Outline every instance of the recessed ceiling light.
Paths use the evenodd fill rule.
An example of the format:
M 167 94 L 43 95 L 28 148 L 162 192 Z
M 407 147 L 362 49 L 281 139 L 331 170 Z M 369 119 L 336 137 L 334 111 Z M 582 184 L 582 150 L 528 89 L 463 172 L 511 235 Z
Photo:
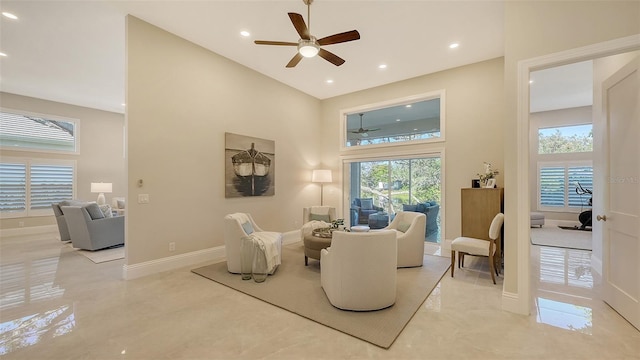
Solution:
M 413 131 L 417 131 L 419 129 L 415 128 L 414 127 Z
M 532 84 L 534 81 L 533 80 L 529 80 L 529 84 Z
M 0 52 L 0 56 L 3 57 L 7 57 L 7 54 L 6 54 L 2 52 Z
M 381 64 L 377 67 L 380 69 L 384 69 L 387 68 L 387 65 L 385 64 Z
M 453 49 L 459 47 L 459 43 L 453 43 L 449 45 L 449 48 Z
M 326 83 L 330 84 L 334 82 L 334 80 L 330 79 L 328 79 L 327 81 L 326 79 Z
M 396 122 L 400 122 L 402 120 L 400 119 L 396 119 Z
M 247 31 L 244 30 L 239 33 L 244 37 L 249 37 L 250 35 L 251 34 Z
M 127 105 L 124 103 L 121 104 L 123 107 Z
M 412 106 L 411 104 L 408 104 L 404 107 L 409 108 L 413 107 Z
M 17 20 L 18 18 L 17 16 L 11 13 L 7 12 L 2 12 L 2 15 L 10 19 Z

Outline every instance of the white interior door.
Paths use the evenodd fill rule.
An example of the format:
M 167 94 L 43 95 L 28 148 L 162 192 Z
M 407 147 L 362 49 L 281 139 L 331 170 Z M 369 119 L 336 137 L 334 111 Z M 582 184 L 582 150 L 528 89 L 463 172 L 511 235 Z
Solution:
M 603 98 L 603 112 L 606 121 L 605 152 L 603 158 L 606 162 L 607 180 L 603 189 L 604 195 L 604 213 L 594 213 L 594 220 L 603 221 L 603 299 L 634 326 L 640 330 L 640 148 L 638 144 L 640 137 L 640 70 L 640 58 L 636 59 L 622 68 L 609 78 L 603 82 L 602 94 Z

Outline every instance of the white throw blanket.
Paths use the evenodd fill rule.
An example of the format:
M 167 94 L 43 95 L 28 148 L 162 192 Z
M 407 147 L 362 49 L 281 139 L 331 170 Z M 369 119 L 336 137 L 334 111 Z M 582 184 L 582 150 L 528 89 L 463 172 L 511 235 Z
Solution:
M 305 236 L 310 235 L 311 235 L 312 231 L 319 228 L 326 228 L 331 226 L 331 224 L 323 221 L 313 220 L 306 223 L 302 226 L 301 233 L 301 240 L 303 240 Z
M 272 274 L 277 267 L 277 266 L 281 264 L 281 257 L 278 248 L 279 233 L 269 232 L 260 232 L 249 235 L 254 241 L 255 245 L 258 246 L 265 256 L 267 265 L 267 273 Z

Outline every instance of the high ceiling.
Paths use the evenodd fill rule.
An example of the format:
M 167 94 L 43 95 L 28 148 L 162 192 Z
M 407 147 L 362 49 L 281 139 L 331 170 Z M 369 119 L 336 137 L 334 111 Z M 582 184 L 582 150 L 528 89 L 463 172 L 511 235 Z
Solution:
M 294 68 L 284 68 L 295 53 L 296 47 L 254 45 L 253 40 L 278 40 L 296 43 L 298 36 L 288 17 L 287 12 L 301 13 L 308 24 L 307 8 L 302 0 L 270 1 L 169 0 L 165 1 L 86 1 L 47 1 L 1 1 L 0 10 L 18 15 L 17 21 L 0 16 L 0 52 L 8 55 L 0 58 L 0 91 L 117 112 L 124 112 L 125 92 L 125 15 L 131 14 L 230 59 L 319 99 L 324 99 L 434 72 L 503 56 L 503 3 L 499 1 L 355 1 L 315 0 L 311 6 L 311 33 L 318 38 L 355 29 L 360 32 L 361 40 L 324 47 L 347 61 L 339 68 L 319 57 L 304 59 Z M 251 35 L 245 38 L 239 34 L 247 30 Z M 451 43 L 459 43 L 459 48 L 448 48 Z M 378 67 L 382 64 L 388 65 L 384 70 Z

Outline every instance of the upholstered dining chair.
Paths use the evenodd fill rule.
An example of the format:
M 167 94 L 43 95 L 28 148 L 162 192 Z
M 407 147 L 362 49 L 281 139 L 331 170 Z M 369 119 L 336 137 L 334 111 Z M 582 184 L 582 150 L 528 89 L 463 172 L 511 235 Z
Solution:
M 252 234 L 264 242 L 266 249 L 273 249 L 272 254 L 264 254 L 271 257 L 275 266 L 268 270 L 271 275 L 281 262 L 282 244 L 282 233 L 265 231 L 257 225 L 249 213 L 235 213 L 224 216 L 224 237 L 228 271 L 231 273 L 241 273 L 241 248 L 242 238 Z
M 397 253 L 398 257 L 397 266 L 398 268 L 422 266 L 424 257 L 425 230 L 427 218 L 425 214 L 416 212 L 406 211 L 398 211 L 391 223 L 384 230 L 393 230 L 397 238 Z
M 396 300 L 397 270 L 397 245 L 396 236 L 393 231 L 381 230 L 373 232 L 350 232 L 338 231 L 334 232 L 331 247 L 321 251 L 321 285 L 328 299 L 333 306 L 344 310 L 365 311 L 376 310 L 388 307 L 394 304 Z
M 497 249 L 497 240 L 500 236 L 501 230 L 504 220 L 504 213 L 497 213 L 492 221 L 489 230 L 489 240 L 464 237 L 459 237 L 453 240 L 451 244 L 451 277 L 454 277 L 455 253 L 458 252 L 458 268 L 464 267 L 464 256 L 467 255 L 488 257 L 491 276 L 494 284 L 496 284 L 495 275 L 498 275 L 498 269 L 497 262 L 500 256 L 496 257 Z

